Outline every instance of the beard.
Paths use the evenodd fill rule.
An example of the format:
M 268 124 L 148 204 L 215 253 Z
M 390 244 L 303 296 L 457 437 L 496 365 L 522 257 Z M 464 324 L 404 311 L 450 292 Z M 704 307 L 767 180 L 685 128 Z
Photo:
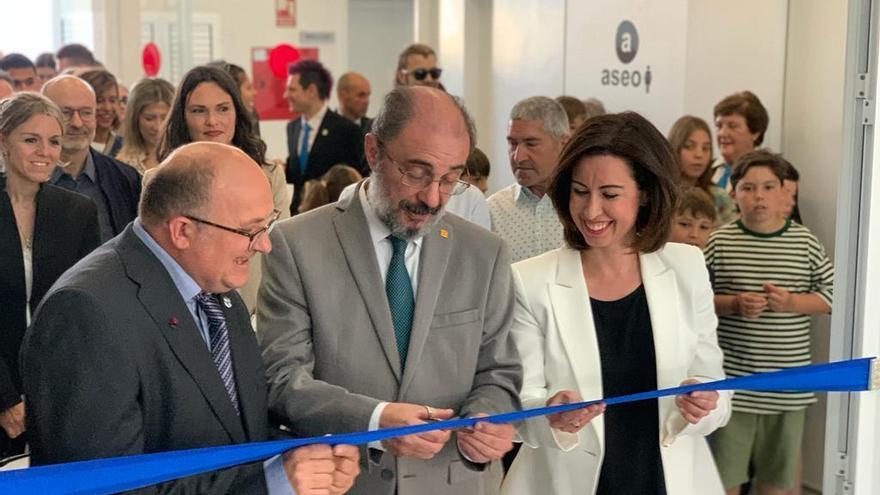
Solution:
M 62 155 L 67 156 L 80 152 L 90 146 L 93 138 L 88 132 L 76 131 L 67 130 L 62 138 Z
M 397 205 L 392 204 L 388 197 L 386 185 L 380 171 L 376 170 L 370 177 L 370 186 L 367 190 L 367 196 L 381 222 L 387 226 L 396 237 L 406 240 L 412 240 L 423 236 L 432 230 L 437 224 L 442 216 L 444 206 L 430 207 L 421 202 L 413 203 L 401 199 Z M 401 221 L 400 216 L 401 211 L 422 215 L 427 214 L 432 216 L 421 228 L 410 228 Z

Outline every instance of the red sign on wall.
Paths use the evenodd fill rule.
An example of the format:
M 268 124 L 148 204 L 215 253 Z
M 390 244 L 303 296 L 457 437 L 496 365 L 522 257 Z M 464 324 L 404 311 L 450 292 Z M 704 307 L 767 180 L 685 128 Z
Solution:
M 261 120 L 291 120 L 299 115 L 290 111 L 287 100 L 283 96 L 286 88 L 287 78 L 286 70 L 289 65 L 303 59 L 318 60 L 320 55 L 317 47 L 293 47 L 289 45 L 279 45 L 273 48 L 261 47 L 252 48 L 252 70 L 254 87 L 256 91 L 255 104 L 256 110 Z
M 275 4 L 276 20 L 276 27 L 296 27 L 296 0 L 274 0 Z
M 150 42 L 145 45 L 142 51 L 142 68 L 146 76 L 151 77 L 155 77 L 158 75 L 161 65 L 161 57 L 159 49 L 155 43 Z

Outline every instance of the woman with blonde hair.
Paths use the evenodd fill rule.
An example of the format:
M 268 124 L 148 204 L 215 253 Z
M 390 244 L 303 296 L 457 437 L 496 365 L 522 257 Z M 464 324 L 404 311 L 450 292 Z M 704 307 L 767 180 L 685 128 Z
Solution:
M 160 141 L 164 132 L 164 126 L 174 95 L 174 88 L 168 81 L 157 79 L 143 79 L 132 88 L 126 110 L 123 126 L 125 139 L 117 159 L 132 166 L 143 175 L 146 171 L 158 165 L 158 150 Z
M 62 273 L 100 244 L 97 209 L 92 199 L 47 183 L 60 159 L 64 120 L 60 109 L 48 99 L 35 93 L 22 92 L 0 101 L 0 164 L 5 171 L 0 176 L 0 260 L 0 348 L 0 458 L 23 452 L 26 424 L 22 399 L 22 386 L 18 363 L 19 347 L 33 312 L 50 287 Z

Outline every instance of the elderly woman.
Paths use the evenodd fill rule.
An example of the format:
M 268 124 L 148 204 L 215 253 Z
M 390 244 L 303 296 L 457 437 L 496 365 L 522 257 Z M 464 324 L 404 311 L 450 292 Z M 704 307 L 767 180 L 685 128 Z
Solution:
M 648 121 L 633 112 L 595 117 L 582 125 L 564 149 L 549 193 L 563 226 L 566 246 L 513 265 L 516 302 L 512 334 L 523 361 L 524 380 L 521 396 L 524 408 L 596 399 L 723 378 L 722 354 L 717 344 L 713 295 L 701 251 L 689 245 L 666 244 L 676 197 L 678 167 L 666 140 Z M 725 423 L 729 415 L 729 393 L 696 392 L 684 395 L 608 407 L 601 405 L 526 421 L 518 429 L 524 444 L 503 485 L 504 494 L 618 494 L 719 494 L 724 492 L 704 436 Z
M 749 91 L 741 91 L 728 96 L 716 104 L 713 111 L 715 121 L 716 135 L 720 157 L 712 166 L 713 173 L 712 182 L 727 191 L 731 190 L 730 176 L 733 165 L 739 157 L 758 148 L 763 142 L 769 123 L 768 112 L 756 95 Z
M 165 120 L 169 112 L 174 95 L 174 88 L 168 81 L 157 79 L 144 79 L 138 82 L 132 90 L 126 110 L 123 127 L 126 138 L 120 151 L 117 159 L 132 166 L 143 175 L 146 171 L 158 165 L 158 149 L 161 138 L 164 133 Z
M 281 218 L 289 217 L 291 199 L 287 187 L 283 168 L 276 163 L 268 163 L 265 157 L 266 145 L 255 132 L 253 120 L 243 102 L 238 82 L 222 69 L 215 66 L 197 66 L 190 70 L 179 84 L 160 146 L 159 157 L 160 162 L 180 145 L 198 141 L 213 141 L 238 147 L 260 165 L 271 186 L 274 204 Z M 261 277 L 261 256 L 255 256 L 249 264 L 250 277 L 247 285 L 239 291 L 251 313 L 255 312 L 257 291 Z M 149 172 L 145 177 L 145 181 L 149 180 Z
M 46 183 L 60 160 L 62 135 L 64 127 L 61 110 L 45 97 L 32 93 L 20 93 L 0 102 L 0 164 L 5 171 L 0 178 L 0 263 L 0 388 L 0 458 L 23 452 L 25 424 L 18 361 L 19 348 L 32 313 L 49 288 L 63 272 L 99 245 L 97 210 L 93 202 L 86 197 Z

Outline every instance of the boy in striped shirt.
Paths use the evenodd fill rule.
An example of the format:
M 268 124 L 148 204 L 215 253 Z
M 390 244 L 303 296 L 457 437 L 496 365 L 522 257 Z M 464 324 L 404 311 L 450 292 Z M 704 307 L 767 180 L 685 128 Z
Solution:
M 724 365 L 727 376 L 734 377 L 810 364 L 810 315 L 830 313 L 832 301 L 833 267 L 818 239 L 805 227 L 786 218 L 784 212 L 788 199 L 782 187 L 788 164 L 778 155 L 760 150 L 739 157 L 731 176 L 732 194 L 740 209 L 741 219 L 713 231 L 705 251 L 708 266 L 714 273 L 715 306 L 719 321 L 717 332 L 719 343 L 725 355 Z M 783 493 L 792 487 L 799 459 L 806 407 L 816 401 L 811 393 L 737 392 L 733 399 L 733 413 L 728 426 L 717 431 L 710 442 L 727 494 L 739 494 L 740 485 L 748 481 L 749 462 L 754 465 L 759 495 Z

